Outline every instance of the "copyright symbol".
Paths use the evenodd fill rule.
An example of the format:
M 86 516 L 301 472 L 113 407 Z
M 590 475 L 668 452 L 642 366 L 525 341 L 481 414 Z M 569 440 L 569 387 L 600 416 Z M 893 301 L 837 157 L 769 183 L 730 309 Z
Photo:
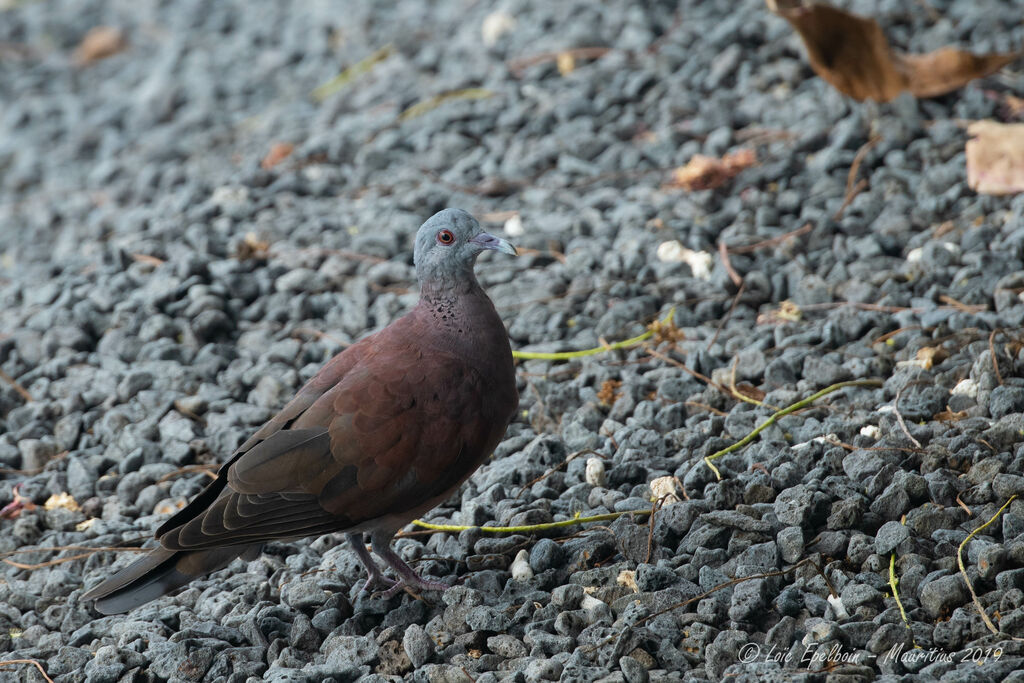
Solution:
M 753 663 L 760 656 L 760 646 L 756 643 L 747 643 L 740 648 L 739 653 L 739 661 L 743 663 Z

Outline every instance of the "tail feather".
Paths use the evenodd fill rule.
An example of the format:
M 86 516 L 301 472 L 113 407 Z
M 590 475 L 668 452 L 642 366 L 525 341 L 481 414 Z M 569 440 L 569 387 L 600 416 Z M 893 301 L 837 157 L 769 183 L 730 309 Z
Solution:
M 158 547 L 145 556 L 91 589 L 82 596 L 81 600 L 96 600 L 96 610 L 106 615 L 123 613 L 175 590 L 197 578 L 225 567 L 234 559 L 248 550 L 249 546 L 228 546 L 228 547 L 197 551 L 176 551 Z

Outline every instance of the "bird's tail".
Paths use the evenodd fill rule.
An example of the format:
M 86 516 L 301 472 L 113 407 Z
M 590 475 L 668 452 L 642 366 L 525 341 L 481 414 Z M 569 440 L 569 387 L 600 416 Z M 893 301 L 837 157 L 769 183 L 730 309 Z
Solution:
M 96 610 L 106 615 L 123 613 L 152 600 L 167 594 L 197 578 L 225 567 L 235 558 L 250 550 L 250 546 L 230 546 L 206 550 L 178 551 L 158 547 L 144 557 L 118 572 L 84 594 L 82 600 L 96 600 Z

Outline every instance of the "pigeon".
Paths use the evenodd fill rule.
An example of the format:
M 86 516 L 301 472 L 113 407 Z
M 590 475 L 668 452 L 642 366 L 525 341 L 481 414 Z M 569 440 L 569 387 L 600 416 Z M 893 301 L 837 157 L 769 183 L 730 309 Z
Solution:
M 414 264 L 421 291 L 418 303 L 409 313 L 337 354 L 299 390 L 294 398 L 246 441 L 220 469 L 216 479 L 156 531 L 158 547 L 83 594 L 103 614 L 124 613 L 226 566 L 237 557 L 255 558 L 266 541 L 342 533 L 369 574 L 362 590 L 384 583 L 388 596 L 400 589 L 443 590 L 447 583 L 423 579 L 390 548 L 395 532 L 445 500 L 493 453 L 517 410 L 518 402 L 514 365 L 506 328 L 472 271 L 477 256 L 486 249 L 516 255 L 511 243 L 482 231 L 477 221 L 465 211 L 445 208 L 421 225 L 415 237 Z M 398 577 L 387 579 L 363 541 L 367 533 L 373 551 Z

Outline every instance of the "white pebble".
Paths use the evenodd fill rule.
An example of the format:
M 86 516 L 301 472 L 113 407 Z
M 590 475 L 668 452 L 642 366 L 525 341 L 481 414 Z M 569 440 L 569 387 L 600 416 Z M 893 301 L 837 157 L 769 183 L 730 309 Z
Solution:
M 709 280 L 713 266 L 713 258 L 710 253 L 690 250 L 674 239 L 661 243 L 657 249 L 657 258 L 663 262 L 682 262 L 688 264 L 695 278 L 703 280 Z
M 956 384 L 951 391 L 951 395 L 962 395 L 972 398 L 976 398 L 978 394 L 978 383 L 974 380 L 966 378 Z
M 532 578 L 534 574 L 529 562 L 529 553 L 525 550 L 520 550 L 511 565 L 511 572 L 512 578 L 518 581 L 526 581 Z
M 587 459 L 585 473 L 585 481 L 592 486 L 604 486 L 606 479 L 606 473 L 604 461 L 600 458 L 595 457 Z
M 585 610 L 591 610 L 605 605 L 606 603 L 589 594 L 586 594 L 581 601 L 580 607 Z
M 679 501 L 678 493 L 678 485 L 674 476 L 664 476 L 652 480 L 649 485 L 654 500 L 663 500 L 662 505 L 666 506 Z
M 496 11 L 487 15 L 484 19 L 481 26 L 481 35 L 483 43 L 487 47 L 492 47 L 496 45 L 501 36 L 515 29 L 517 22 L 514 16 L 502 11 Z
M 503 228 L 505 234 L 511 237 L 516 237 L 524 234 L 523 222 L 520 214 L 516 213 L 505 221 Z
M 829 595 L 827 598 L 828 603 L 830 604 L 837 618 L 841 620 L 849 618 L 849 614 L 840 597 L 838 596 Z
M 880 428 L 876 425 L 866 425 L 860 429 L 860 434 L 869 438 L 875 439 L 876 440 L 880 438 L 882 434 Z

